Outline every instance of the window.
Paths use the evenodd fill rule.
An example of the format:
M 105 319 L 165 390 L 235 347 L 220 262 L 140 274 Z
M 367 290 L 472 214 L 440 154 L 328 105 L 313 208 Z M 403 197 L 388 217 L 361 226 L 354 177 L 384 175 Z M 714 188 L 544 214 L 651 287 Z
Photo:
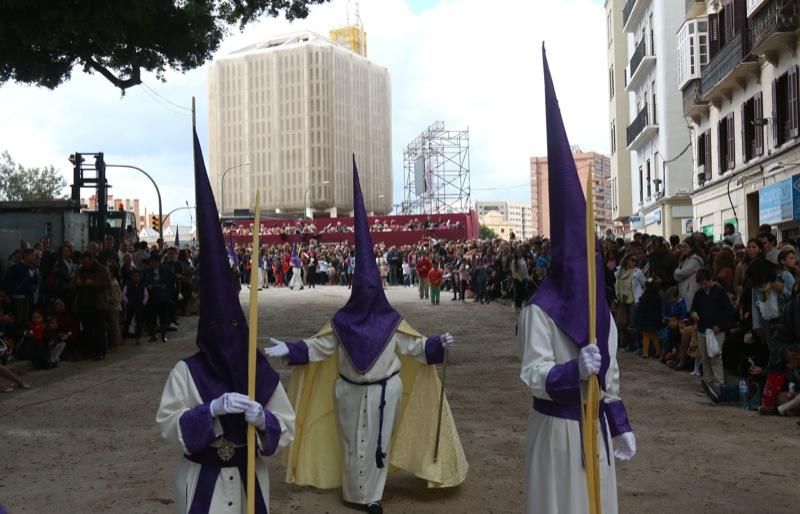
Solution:
M 718 122 L 719 167 L 719 174 L 722 175 L 727 171 L 732 170 L 735 165 L 735 156 L 734 149 L 735 143 L 734 117 L 733 113 L 729 113 L 727 116 Z
M 754 121 L 759 120 L 763 120 L 763 104 L 762 93 L 759 92 L 743 104 L 741 116 L 742 124 L 742 150 L 743 162 L 747 162 L 755 157 L 763 155 L 763 126 L 761 121 L 756 125 Z
M 710 14 L 708 19 L 709 23 L 710 56 L 711 60 L 716 54 L 736 37 L 741 32 L 746 28 L 746 7 L 745 0 L 724 0 L 722 8 L 716 13 Z
M 652 183 L 651 178 L 651 166 L 649 158 L 646 162 L 646 180 L 647 184 L 646 188 L 647 192 L 647 197 L 649 200 L 652 196 L 652 191 L 651 187 Z
M 614 72 L 613 65 L 612 65 L 609 70 L 609 98 L 611 101 L 614 97 L 615 92 L 614 89 Z
M 711 131 L 710 129 L 698 136 L 697 145 L 698 179 L 698 183 L 702 184 L 703 183 L 711 178 Z
M 677 35 L 678 45 L 678 80 L 679 88 L 681 88 L 690 80 L 700 78 L 702 70 L 708 62 L 708 23 L 705 18 L 699 18 L 686 21 Z
M 615 120 L 612 120 L 611 125 L 610 133 L 611 141 L 611 154 L 613 155 L 616 151 L 616 131 Z
M 654 79 L 651 85 L 652 109 L 652 115 L 651 117 L 653 125 L 657 125 L 658 121 L 657 116 L 656 90 L 656 83 Z
M 612 12 L 607 13 L 607 45 L 609 46 L 612 44 L 613 40 L 613 23 Z
M 799 106 L 798 91 L 798 66 L 794 66 L 772 83 L 773 110 L 772 114 L 773 136 L 773 146 L 777 147 L 794 138 L 798 137 L 800 113 L 798 111 Z
M 639 166 L 639 202 L 641 205 L 644 201 L 644 183 L 643 170 L 642 166 Z

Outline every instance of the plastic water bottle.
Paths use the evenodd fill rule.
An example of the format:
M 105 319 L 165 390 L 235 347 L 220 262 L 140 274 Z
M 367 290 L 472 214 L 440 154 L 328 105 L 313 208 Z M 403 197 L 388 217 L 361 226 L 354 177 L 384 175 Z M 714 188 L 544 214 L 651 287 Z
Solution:
M 746 380 L 743 379 L 739 381 L 738 392 L 739 406 L 744 409 L 747 409 L 748 405 L 747 404 L 747 398 L 748 388 Z

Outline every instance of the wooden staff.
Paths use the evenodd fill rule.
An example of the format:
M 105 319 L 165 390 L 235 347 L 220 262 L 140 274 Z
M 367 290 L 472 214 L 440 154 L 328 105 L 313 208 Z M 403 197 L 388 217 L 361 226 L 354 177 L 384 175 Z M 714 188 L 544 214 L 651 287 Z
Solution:
M 597 442 L 598 432 L 599 400 L 599 383 L 597 375 L 590 375 L 588 382 L 587 393 L 582 410 L 583 442 L 583 451 L 586 474 L 587 496 L 590 514 L 601 514 L 599 459 Z M 589 344 L 597 344 L 596 323 L 596 238 L 593 211 L 593 174 L 590 166 L 587 174 L 586 201 L 586 241 L 587 255 L 588 299 Z
M 255 396 L 256 382 L 256 367 L 258 320 L 258 281 L 260 273 L 258 262 L 260 251 L 259 245 L 260 239 L 260 194 L 257 189 L 255 201 L 255 211 L 253 237 L 253 248 L 251 252 L 251 265 L 249 310 L 248 387 L 248 395 L 250 400 L 257 401 Z M 247 514 L 255 514 L 256 480 L 255 472 L 257 451 L 255 437 L 255 427 L 248 423 L 247 432 L 247 467 L 246 488 Z M 254 267 L 252 258 L 257 259 Z
M 438 457 L 440 440 L 440 436 L 443 412 L 443 406 L 445 394 L 445 388 L 447 364 L 448 349 L 444 346 L 443 372 L 442 377 L 439 406 L 437 427 L 436 431 L 435 450 L 433 460 L 435 464 L 438 460 Z

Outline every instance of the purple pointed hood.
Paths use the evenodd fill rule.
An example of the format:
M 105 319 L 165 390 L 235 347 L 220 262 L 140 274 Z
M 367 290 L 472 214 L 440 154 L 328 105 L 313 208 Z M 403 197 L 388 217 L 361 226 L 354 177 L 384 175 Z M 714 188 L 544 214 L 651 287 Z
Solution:
M 538 306 L 551 317 L 557 326 L 564 332 L 581 348 L 589 343 L 588 284 L 586 237 L 586 203 L 565 129 L 550 72 L 544 45 L 542 51 L 544 71 L 548 159 L 548 170 L 550 209 L 551 263 L 545 279 L 529 302 Z M 609 365 L 608 338 L 610 327 L 610 311 L 605 297 L 604 268 L 599 244 L 596 243 L 597 278 L 595 291 L 597 310 L 597 343 L 602 355 L 602 364 L 599 376 L 601 387 L 605 387 L 605 376 Z
M 203 160 L 202 151 L 195 131 L 194 138 L 196 198 L 200 251 L 199 258 L 199 296 L 200 304 L 196 342 L 200 351 L 185 360 L 190 369 L 193 379 L 205 403 L 226 392 L 248 393 L 248 325 L 233 284 L 228 258 L 215 201 Z M 280 379 L 262 353 L 257 351 L 256 376 L 256 400 L 265 405 L 271 397 Z M 246 426 L 243 415 L 227 415 L 220 417 L 226 438 L 238 444 L 243 444 L 245 440 Z
M 179 228 L 176 224 L 175 242 L 175 246 L 176 248 L 180 248 L 179 229 Z
M 352 365 L 360 373 L 366 373 L 384 350 L 401 320 L 401 316 L 390 304 L 385 295 L 375 259 L 371 237 L 354 155 L 353 156 L 353 189 L 354 225 L 356 252 L 356 262 L 351 295 L 346 305 L 336 312 L 332 320 L 332 326 Z

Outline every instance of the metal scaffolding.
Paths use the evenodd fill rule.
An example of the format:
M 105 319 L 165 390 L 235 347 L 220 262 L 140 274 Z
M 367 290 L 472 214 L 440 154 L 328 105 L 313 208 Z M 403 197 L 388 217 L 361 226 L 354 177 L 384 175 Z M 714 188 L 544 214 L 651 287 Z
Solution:
M 468 129 L 462 130 L 446 130 L 444 122 L 438 121 L 432 124 L 404 148 L 404 200 L 401 206 L 401 214 L 468 212 L 470 208 L 469 141 Z

